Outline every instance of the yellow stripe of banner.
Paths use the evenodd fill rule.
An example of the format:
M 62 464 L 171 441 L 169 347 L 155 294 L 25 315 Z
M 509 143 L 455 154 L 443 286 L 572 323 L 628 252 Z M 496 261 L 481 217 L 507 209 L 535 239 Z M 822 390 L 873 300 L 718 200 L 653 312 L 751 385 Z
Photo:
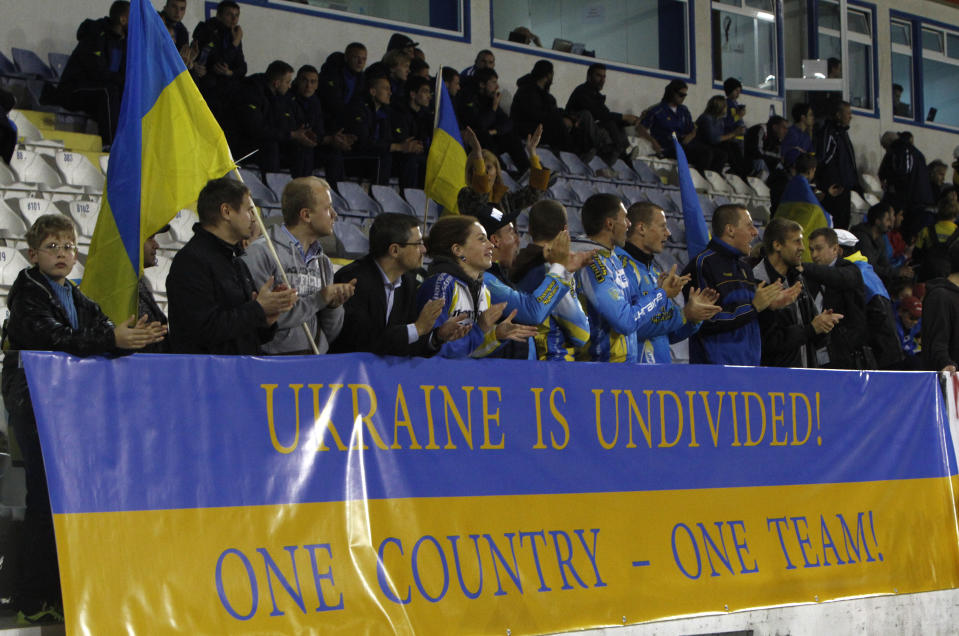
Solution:
M 67 607 L 82 608 L 67 619 L 75 633 L 352 633 L 538 633 L 582 627 L 640 622 L 665 617 L 883 593 L 910 593 L 958 586 L 956 524 L 949 478 L 849 484 L 569 495 L 418 499 L 235 508 L 58 515 L 55 520 Z

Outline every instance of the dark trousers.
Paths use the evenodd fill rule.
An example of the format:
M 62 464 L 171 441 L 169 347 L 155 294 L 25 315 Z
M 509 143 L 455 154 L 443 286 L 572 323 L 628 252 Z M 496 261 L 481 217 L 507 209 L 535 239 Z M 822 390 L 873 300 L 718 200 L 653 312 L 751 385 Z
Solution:
M 519 173 L 523 175 L 529 168 L 529 161 L 524 146 L 523 142 L 515 132 L 511 131 L 503 134 L 491 135 L 486 131 L 475 131 L 480 142 L 483 148 L 491 149 L 497 156 L 504 152 L 508 154 L 516 166 Z
M 368 179 L 379 185 L 388 185 L 392 170 L 392 155 L 389 151 L 378 153 L 371 151 L 351 151 L 344 154 L 344 171 L 347 176 L 360 179 Z
M 688 163 L 701 171 L 708 170 L 712 170 L 721 173 L 726 161 L 726 153 L 719 148 L 710 146 L 696 139 L 694 139 L 687 144 L 683 144 L 683 150 L 687 157 Z M 663 146 L 664 155 L 669 158 L 676 158 L 676 156 L 673 144 L 671 142 Z
M 9 420 L 22 454 L 26 478 L 26 510 L 16 578 L 15 606 L 26 614 L 36 613 L 44 601 L 62 607 L 62 598 L 52 515 L 39 437 L 31 402 L 28 396 L 22 397 L 3 395 L 8 409 Z
M 120 87 L 109 85 L 85 85 L 87 86 L 61 87 L 61 103 L 65 108 L 84 112 L 96 122 L 104 145 L 111 145 L 117 129 L 122 91 Z
M 848 229 L 850 225 L 851 215 L 851 192 L 847 187 L 838 197 L 833 197 L 828 195 L 823 199 L 822 204 L 825 210 L 832 216 L 835 228 L 840 229 Z

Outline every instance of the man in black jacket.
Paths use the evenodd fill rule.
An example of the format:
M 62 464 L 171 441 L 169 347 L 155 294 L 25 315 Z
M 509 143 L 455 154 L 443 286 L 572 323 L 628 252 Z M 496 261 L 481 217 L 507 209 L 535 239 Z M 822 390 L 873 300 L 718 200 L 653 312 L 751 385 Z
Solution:
M 774 309 L 759 313 L 759 322 L 762 341 L 762 366 L 816 368 L 828 362 L 827 335 L 843 317 L 829 309 L 819 312 L 807 290 L 803 287 L 796 301 L 780 309 Z M 763 238 L 765 257 L 753 270 L 755 279 L 772 283 L 780 279 L 788 287 L 804 280 L 799 269 L 803 252 L 802 227 L 794 221 L 775 217 L 767 226 Z
M 810 295 L 820 310 L 830 310 L 844 317 L 830 333 L 828 367 L 846 369 L 873 369 L 877 367 L 874 353 L 868 343 L 869 328 L 867 320 L 863 277 L 856 265 L 842 257 L 843 253 L 836 231 L 830 228 L 820 228 L 810 233 L 809 246 L 813 262 L 802 264 L 802 272 Z
M 885 235 L 893 228 L 895 220 L 895 211 L 888 200 L 884 200 L 872 206 L 867 212 L 865 221 L 849 229 L 859 240 L 858 248 L 888 288 L 893 288 L 892 283 L 897 279 L 912 279 L 914 273 L 909 264 L 894 268 L 890 263 L 886 251 Z
M 215 16 L 198 24 L 194 30 L 193 36 L 198 52 L 195 64 L 203 69 L 204 73 L 198 82 L 198 87 L 218 120 L 229 114 L 225 111 L 230 108 L 230 99 L 247 72 L 247 66 L 242 48 L 243 30 L 239 24 L 240 6 L 233 0 L 223 0 L 218 4 Z
M 819 161 L 817 182 L 824 191 L 829 192 L 832 186 L 838 186 L 843 189 L 837 196 L 827 195 L 821 204 L 833 216 L 835 228 L 848 229 L 850 222 L 851 190 L 861 192 L 854 150 L 848 132 L 852 116 L 849 102 L 842 101 L 837 103 L 833 116 L 827 119 L 816 145 L 816 154 Z
M 539 60 L 534 66 L 530 74 L 524 76 L 517 80 L 518 88 L 512 103 L 510 116 L 515 126 L 516 132 L 521 138 L 532 133 L 539 125 L 543 126 L 542 141 L 555 151 L 564 150 L 573 150 L 573 141 L 572 132 L 575 121 L 558 106 L 555 97 L 549 92 L 553 79 L 553 64 L 545 60 Z
M 452 318 L 435 330 L 433 326 L 442 309 L 444 300 L 440 298 L 429 301 L 417 315 L 416 308 L 417 282 L 415 272 L 421 268 L 425 249 L 417 219 L 404 214 L 386 213 L 376 217 L 370 229 L 370 253 L 340 270 L 333 276 L 336 284 L 356 279 L 356 292 L 344 305 L 346 313 L 342 330 L 333 344 L 333 351 L 339 353 L 365 351 L 385 355 L 410 356 L 431 356 L 438 352 L 444 342 L 464 336 L 468 329 L 457 322 L 465 317 Z
M 58 90 L 59 103 L 69 109 L 83 111 L 96 121 L 104 145 L 111 145 L 117 127 L 125 77 L 126 41 L 130 4 L 124 0 L 117 0 L 111 5 L 109 16 L 96 20 L 85 20 L 77 30 L 78 43 L 71 55 L 63 71 Z
M 393 99 L 390 112 L 393 139 L 415 139 L 425 149 L 429 148 L 433 133 L 434 116 L 430 105 L 432 101 L 431 81 L 420 76 L 410 76 L 401 89 L 404 99 L 400 100 Z M 394 171 L 402 188 L 413 187 L 422 188 L 424 182 L 427 155 L 423 152 L 417 153 L 394 152 L 393 157 Z
M 628 146 L 628 141 L 623 127 L 638 123 L 638 119 L 635 115 L 612 112 L 606 105 L 606 96 L 601 92 L 605 84 L 607 69 L 605 65 L 600 63 L 594 63 L 588 67 L 586 82 L 575 88 L 569 97 L 566 107 L 566 112 L 575 114 L 584 111 L 589 112 L 598 126 L 609 134 L 611 141 L 610 147 L 599 149 L 599 153 L 602 158 L 611 164 L 624 153 Z
M 471 128 L 475 133 L 482 147 L 491 150 L 498 155 L 504 152 L 508 153 L 521 174 L 529 170 L 529 161 L 520 138 L 515 132 L 513 122 L 500 105 L 501 94 L 496 71 L 491 68 L 482 68 L 475 71 L 470 82 L 462 87 L 456 101 L 458 123 L 461 128 Z
M 288 157 L 292 177 L 312 176 L 317 163 L 325 167 L 325 177 L 328 183 L 334 184 L 343 179 L 343 152 L 351 149 L 356 137 L 346 134 L 341 127 L 335 131 L 327 129 L 321 100 L 316 93 L 319 82 L 319 74 L 316 68 L 310 65 L 304 65 L 298 70 L 291 93 L 294 121 L 294 127 L 312 133 L 316 140 L 317 146 L 314 152 L 304 152 L 294 153 Z
M 253 151 L 259 151 L 250 159 L 266 172 L 277 172 L 282 164 L 300 167 L 304 162 L 304 155 L 312 154 L 317 144 L 317 134 L 302 124 L 297 124 L 293 111 L 293 102 L 286 96 L 292 84 L 293 68 L 285 62 L 277 60 L 269 65 L 265 73 L 252 75 L 244 80 L 237 99 L 235 115 L 228 129 L 228 137 L 234 156 L 243 157 Z
M 194 226 L 194 237 L 175 255 L 166 283 L 171 336 L 173 350 L 178 353 L 253 355 L 260 353 L 260 345 L 272 339 L 279 315 L 291 309 L 296 301 L 296 291 L 269 279 L 258 291 L 255 287 L 249 269 L 240 257 L 243 252 L 241 242 L 253 235 L 255 209 L 249 191 L 241 182 L 226 178 L 210 180 L 199 194 L 197 208 L 200 222 Z
M 903 239 L 908 243 L 926 226 L 934 223 L 933 215 L 928 212 L 928 207 L 936 203 L 934 199 L 925 157 L 913 144 L 913 137 L 911 133 L 905 132 L 899 134 L 889 131 L 882 135 L 881 142 L 886 151 L 879 168 L 878 175 L 885 185 L 887 198 L 896 210 L 903 210 L 905 216 L 902 228 Z
M 923 305 L 922 345 L 925 368 L 930 370 L 955 372 L 959 363 L 959 247 L 952 247 L 949 252 L 951 273 L 945 278 L 935 279 L 927 282 L 927 290 Z
M 364 74 L 367 58 L 367 48 L 359 42 L 353 42 L 346 47 L 345 52 L 336 52 L 329 55 L 321 68 L 318 92 L 322 104 L 327 130 L 335 130 L 347 126 L 352 120 L 354 112 L 362 107 L 367 96 L 366 80 Z

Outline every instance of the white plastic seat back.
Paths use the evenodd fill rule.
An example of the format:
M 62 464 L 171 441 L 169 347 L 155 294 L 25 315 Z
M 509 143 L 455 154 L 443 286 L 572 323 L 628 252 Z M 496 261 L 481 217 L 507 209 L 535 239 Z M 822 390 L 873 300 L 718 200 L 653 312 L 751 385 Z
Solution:
M 105 180 L 104 174 L 83 154 L 67 151 L 57 151 L 56 156 L 57 167 L 63 175 L 67 184 L 87 188 L 94 192 L 102 192 Z

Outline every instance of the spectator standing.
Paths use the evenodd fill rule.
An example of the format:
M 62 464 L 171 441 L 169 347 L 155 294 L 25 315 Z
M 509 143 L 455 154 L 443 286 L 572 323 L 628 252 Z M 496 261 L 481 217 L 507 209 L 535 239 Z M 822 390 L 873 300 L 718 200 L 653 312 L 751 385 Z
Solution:
M 443 343 L 464 336 L 468 330 L 458 322 L 466 316 L 450 318 L 438 328 L 434 326 L 443 307 L 443 299 L 435 299 L 428 302 L 417 313 L 416 302 L 417 287 L 416 272 L 421 269 L 426 250 L 417 219 L 405 214 L 385 213 L 376 216 L 370 229 L 370 252 L 364 257 L 340 269 L 334 276 L 334 282 L 340 284 L 356 281 L 355 293 L 345 302 L 342 331 L 333 343 L 333 351 L 339 353 L 366 351 L 382 355 L 429 357 L 438 352 Z
M 792 168 L 801 154 L 814 154 L 813 142 L 811 137 L 815 120 L 812 108 L 808 103 L 798 103 L 793 106 L 792 113 L 793 125 L 788 128 L 781 144 L 783 162 L 786 168 Z
M 181 22 L 186 12 L 187 0 L 166 0 L 164 7 L 159 13 L 172 37 L 178 51 L 183 52 L 184 48 L 189 47 L 189 32 Z
M 852 117 L 850 103 L 840 100 L 830 118 L 825 123 L 821 136 L 816 147 L 816 152 L 819 163 L 817 181 L 822 189 L 828 193 L 823 202 L 823 207 L 832 215 L 836 228 L 847 229 L 850 223 L 851 211 L 851 190 L 861 191 L 853 146 L 848 134 L 849 127 Z M 837 195 L 833 195 L 833 185 L 843 189 Z
M 903 230 L 904 239 L 910 243 L 924 227 L 933 223 L 933 216 L 926 209 L 935 203 L 924 155 L 913 145 L 911 133 L 896 133 L 889 131 L 882 136 L 881 142 L 886 152 L 880 165 L 878 176 L 885 186 L 885 197 L 896 210 L 903 210 L 905 214 Z
M 763 312 L 758 316 L 762 342 L 762 366 L 816 368 L 828 364 L 828 335 L 843 316 L 829 309 L 819 312 L 804 285 L 802 272 L 803 236 L 802 228 L 797 222 L 786 219 L 775 218 L 766 227 L 763 238 L 765 258 L 752 270 L 757 280 L 772 283 L 777 280 L 783 280 L 788 285 L 801 284 L 801 289 L 796 301 L 782 308 Z
M 559 202 L 547 199 L 539 201 L 530 208 L 529 221 L 530 243 L 519 252 L 510 273 L 512 281 L 518 290 L 535 296 L 546 280 L 553 275 L 556 258 L 554 246 L 559 243 L 559 249 L 568 251 L 568 236 L 566 210 Z M 551 309 L 548 316 L 538 323 L 537 333 L 534 339 L 537 360 L 573 361 L 588 343 L 590 330 L 588 320 L 578 297 L 575 285 L 575 277 L 568 281 L 570 289 Z M 591 252 L 579 252 L 580 257 L 585 257 L 584 263 L 592 259 Z M 561 288 L 551 286 L 554 293 Z
M 840 244 L 837 232 L 849 233 L 843 230 L 838 231 L 831 228 L 819 228 L 810 233 L 809 245 L 813 263 L 803 263 L 803 276 L 809 292 L 818 310 L 823 311 L 831 310 L 836 314 L 840 314 L 844 317 L 832 330 L 828 344 L 829 368 L 852 369 L 873 369 L 877 367 L 875 356 L 867 341 L 869 332 L 866 314 L 865 290 L 862 273 L 853 263 L 843 258 L 843 248 Z
M 342 328 L 344 316 L 343 304 L 354 294 L 356 281 L 351 279 L 343 283 L 334 283 L 331 260 L 323 251 L 320 238 L 332 236 L 337 215 L 332 204 L 329 183 L 316 177 L 302 177 L 291 181 L 285 186 L 281 200 L 284 224 L 272 226 L 270 236 L 286 277 L 296 292 L 296 303 L 278 319 L 276 335 L 262 348 L 265 354 L 309 354 L 313 352 L 303 326 L 305 322 L 320 354 L 327 353 Z M 257 287 L 284 278 L 266 242 L 266 237 L 261 237 L 252 243 L 243 257 Z
M 652 302 L 653 319 L 637 329 L 638 362 L 644 364 L 671 363 L 670 344 L 682 341 L 698 331 L 702 321 L 711 317 L 722 309 L 713 303 L 720 297 L 715 290 L 692 290 L 688 301 L 681 308 L 675 299 L 688 279 L 675 275 L 676 266 L 669 272 L 664 272 L 655 261 L 655 256 L 662 252 L 670 235 L 664 211 L 653 203 L 639 202 L 631 205 L 627 212 L 630 226 L 621 256 L 624 268 L 635 286 L 640 302 Z
M 929 281 L 926 285 L 926 294 L 923 305 L 922 343 L 926 369 L 955 372 L 959 363 L 959 248 L 954 248 L 949 251 L 950 261 L 950 273 L 947 277 Z
M 427 249 L 433 260 L 429 270 L 429 276 L 417 293 L 417 304 L 420 312 L 431 301 L 439 299 L 443 300 L 441 312 L 434 326 L 439 327 L 451 319 L 456 319 L 469 329 L 467 335 L 462 338 L 445 342 L 440 348 L 440 355 L 447 358 L 486 357 L 493 353 L 507 340 L 522 342 L 535 335 L 537 327 L 514 324 L 515 310 L 500 321 L 506 303 L 491 304 L 489 289 L 484 285 L 483 274 L 491 265 L 493 248 L 482 225 L 473 217 L 465 215 L 443 217 L 434 225 L 427 240 Z
M 758 234 L 748 210 L 740 204 L 720 205 L 714 212 L 712 222 L 712 238 L 706 248 L 692 259 L 683 273 L 690 278 L 684 293 L 688 301 L 693 289 L 711 288 L 719 292 L 720 297 L 716 302 L 723 310 L 703 322 L 699 330 L 690 340 L 690 363 L 760 365 L 762 351 L 760 330 L 757 318 L 759 314 L 770 309 L 781 309 L 794 301 L 800 293 L 800 283 L 784 289 L 779 279 L 771 283 L 756 280 L 752 273 L 752 267 L 747 259 L 752 241 Z
M 248 188 L 234 179 L 222 178 L 209 181 L 198 195 L 197 210 L 200 220 L 194 227 L 194 236 L 174 257 L 166 283 L 172 347 L 175 353 L 238 355 L 255 355 L 261 352 L 261 346 L 273 338 L 280 315 L 290 310 L 296 302 L 296 291 L 269 279 L 257 289 L 247 266 L 241 257 L 243 253 L 241 242 L 253 235 L 255 208 Z
M 115 326 L 93 301 L 86 297 L 68 278 L 77 260 L 77 239 L 73 222 L 63 215 L 40 215 L 25 236 L 32 268 L 21 270 L 8 294 L 9 318 L 4 326 L 2 392 L 10 426 L 20 448 L 26 480 L 26 508 L 21 549 L 18 554 L 13 603 L 22 621 L 63 620 L 63 608 L 51 507 L 37 426 L 25 373 L 20 364 L 19 352 L 23 350 L 60 351 L 79 356 L 116 354 L 141 349 L 164 338 L 166 327 L 142 317 L 136 322 L 132 316 L 126 324 Z

